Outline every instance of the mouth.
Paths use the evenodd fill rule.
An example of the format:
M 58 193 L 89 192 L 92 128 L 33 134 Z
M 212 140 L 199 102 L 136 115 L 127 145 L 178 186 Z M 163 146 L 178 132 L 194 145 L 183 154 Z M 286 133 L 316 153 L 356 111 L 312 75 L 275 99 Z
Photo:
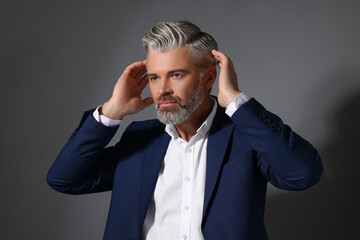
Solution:
M 170 102 L 166 101 L 164 102 L 160 102 L 158 106 L 162 108 L 169 107 L 171 107 L 177 105 L 177 103 L 175 102 Z

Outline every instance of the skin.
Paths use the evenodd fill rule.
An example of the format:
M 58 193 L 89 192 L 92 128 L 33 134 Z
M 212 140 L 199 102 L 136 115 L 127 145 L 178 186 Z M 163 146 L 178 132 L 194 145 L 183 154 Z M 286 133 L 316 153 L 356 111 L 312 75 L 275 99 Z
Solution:
M 150 90 L 155 103 L 158 99 L 168 95 L 179 97 L 182 101 L 182 103 L 192 95 L 200 83 L 200 89 L 203 89 L 204 99 L 200 105 L 187 120 L 180 124 L 176 125 L 177 130 L 179 134 L 183 139 L 188 140 L 194 135 L 211 111 L 212 107 L 209 98 L 209 91 L 216 78 L 216 68 L 214 66 L 206 70 L 202 82 L 200 78 L 200 71 L 196 64 L 194 64 L 191 58 L 191 55 L 187 47 L 182 47 L 166 53 L 162 53 L 155 51 L 151 51 L 148 53 L 146 66 L 147 68 Z M 159 107 L 160 109 L 164 107 L 170 108 L 175 107 L 179 103 L 173 103 L 161 100 Z
M 166 107 L 170 110 L 175 107 L 177 103 L 161 100 L 164 95 L 180 97 L 182 104 L 195 90 L 199 83 L 204 90 L 204 99 L 198 108 L 191 114 L 189 118 L 180 124 L 176 125 L 179 136 L 188 142 L 195 135 L 197 130 L 205 120 L 211 111 L 212 107 L 210 101 L 210 90 L 215 81 L 217 73 L 216 66 L 212 66 L 205 70 L 202 82 L 200 76 L 200 69 L 192 60 L 188 47 L 181 47 L 165 53 L 154 51 L 149 51 L 147 60 L 133 63 L 126 68 L 118 80 L 114 88 L 112 96 L 100 109 L 100 113 L 111 119 L 121 119 L 130 114 L 134 114 L 142 110 L 158 100 L 160 101 L 158 107 L 162 108 Z M 212 53 L 218 61 L 218 65 L 220 69 L 219 78 L 219 88 L 218 101 L 221 107 L 226 108 L 240 92 L 238 87 L 237 78 L 231 59 L 221 52 L 213 49 Z M 150 88 L 152 98 L 141 99 L 141 93 L 148 83 Z M 147 76 L 141 78 L 146 72 Z

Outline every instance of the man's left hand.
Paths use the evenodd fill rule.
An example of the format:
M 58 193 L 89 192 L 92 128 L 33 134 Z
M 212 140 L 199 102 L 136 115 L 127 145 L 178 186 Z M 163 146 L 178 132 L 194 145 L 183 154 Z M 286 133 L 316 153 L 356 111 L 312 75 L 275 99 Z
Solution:
M 220 69 L 219 80 L 219 88 L 218 101 L 220 105 L 224 108 L 225 108 L 232 102 L 233 102 L 236 96 L 241 93 L 238 86 L 237 77 L 233 64 L 230 58 L 223 53 L 219 51 L 215 50 L 212 50 L 212 53 L 214 56 L 218 61 L 218 65 Z

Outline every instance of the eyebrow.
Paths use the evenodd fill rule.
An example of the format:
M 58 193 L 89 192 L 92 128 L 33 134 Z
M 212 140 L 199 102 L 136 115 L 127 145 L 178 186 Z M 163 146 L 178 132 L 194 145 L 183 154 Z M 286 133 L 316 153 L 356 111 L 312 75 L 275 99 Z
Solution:
M 188 73 L 189 73 L 189 71 L 184 69 L 175 69 L 170 71 L 169 70 L 168 74 L 172 74 L 177 72 Z M 158 75 L 155 73 L 147 73 L 147 77 L 151 77 L 156 76 Z
M 189 73 L 189 71 L 184 69 L 177 69 L 169 71 L 170 75 L 172 73 L 178 72 Z

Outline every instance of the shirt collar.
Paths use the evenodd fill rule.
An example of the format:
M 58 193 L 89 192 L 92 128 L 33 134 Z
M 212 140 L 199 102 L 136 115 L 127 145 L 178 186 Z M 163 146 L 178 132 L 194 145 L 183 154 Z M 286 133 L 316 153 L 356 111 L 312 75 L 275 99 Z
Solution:
M 217 103 L 215 98 L 211 96 L 210 97 L 210 101 L 213 106 L 211 113 L 209 114 L 207 118 L 198 129 L 196 135 L 194 136 L 206 136 L 208 133 L 210 129 L 216 113 L 217 109 Z M 165 131 L 174 139 L 175 139 L 179 137 L 178 133 L 174 124 L 166 124 Z

